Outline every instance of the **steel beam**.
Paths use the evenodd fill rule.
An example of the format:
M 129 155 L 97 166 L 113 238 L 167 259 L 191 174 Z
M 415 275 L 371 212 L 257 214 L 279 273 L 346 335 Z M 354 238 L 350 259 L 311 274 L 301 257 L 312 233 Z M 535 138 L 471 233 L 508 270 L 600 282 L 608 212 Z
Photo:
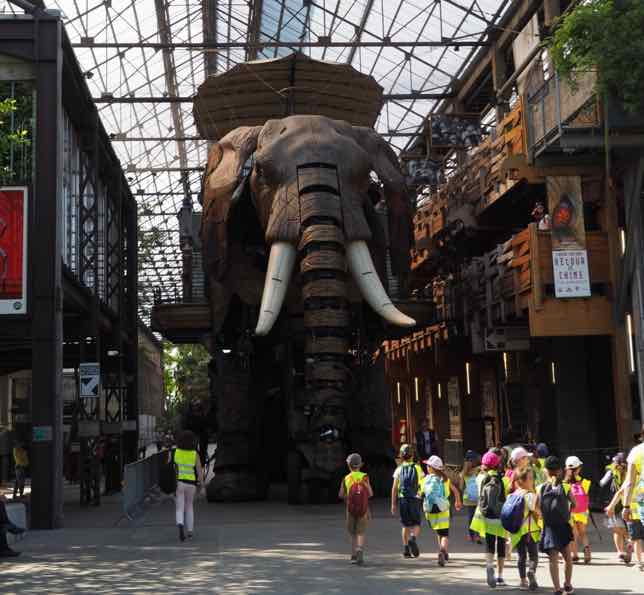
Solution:
M 120 96 L 120 97 L 106 96 L 93 98 L 95 103 L 100 104 L 133 104 L 156 103 L 167 103 L 171 104 L 184 103 L 194 103 L 195 97 L 180 96 L 156 97 L 142 97 Z M 423 100 L 439 100 L 453 97 L 454 93 L 433 93 L 414 92 L 410 93 L 403 93 L 383 94 L 383 100 L 388 101 Z M 184 134 L 178 134 L 178 138 L 183 138 Z M 116 138 L 112 140 L 122 140 Z
M 202 10 L 202 18 L 204 41 L 209 44 L 213 44 L 217 42 L 218 32 L 217 26 L 218 20 L 217 16 L 218 6 L 218 0 L 201 0 Z M 204 55 L 204 69 L 207 77 L 218 72 L 218 54 L 215 52 L 206 52 Z
M 361 43 L 361 38 L 365 28 L 373 6 L 374 0 L 367 0 L 361 18 L 360 23 L 355 33 L 354 41 L 357 43 Z M 352 64 L 356 52 L 359 46 L 354 44 L 350 49 L 349 54 L 346 61 L 347 64 Z
M 455 48 L 488 47 L 491 43 L 484 41 L 466 41 L 444 38 L 440 40 L 406 41 L 387 39 L 379 41 L 336 41 L 321 39 L 314 41 L 267 41 L 258 43 L 242 42 L 218 42 L 214 43 L 202 42 L 86 42 L 73 42 L 71 47 L 78 48 L 109 49 L 119 49 L 124 50 L 136 48 L 159 50 L 195 50 L 200 51 L 238 49 L 253 50 L 259 51 L 269 49 L 344 48 L 379 48 L 383 47 L 408 48 L 450 47 Z

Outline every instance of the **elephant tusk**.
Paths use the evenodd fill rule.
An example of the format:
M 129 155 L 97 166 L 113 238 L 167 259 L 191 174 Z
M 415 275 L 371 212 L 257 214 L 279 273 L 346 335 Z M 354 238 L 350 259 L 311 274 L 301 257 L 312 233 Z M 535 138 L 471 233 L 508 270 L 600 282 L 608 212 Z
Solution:
M 416 325 L 416 321 L 403 313 L 395 307 L 383 286 L 375 269 L 368 247 L 364 241 L 355 241 L 347 244 L 346 249 L 347 260 L 350 271 L 363 297 L 376 313 L 392 324 L 399 326 L 411 327 Z
M 287 242 L 276 242 L 271 247 L 268 265 L 262 297 L 258 322 L 255 331 L 256 335 L 264 336 L 270 332 L 281 310 L 285 298 L 296 257 L 296 248 Z

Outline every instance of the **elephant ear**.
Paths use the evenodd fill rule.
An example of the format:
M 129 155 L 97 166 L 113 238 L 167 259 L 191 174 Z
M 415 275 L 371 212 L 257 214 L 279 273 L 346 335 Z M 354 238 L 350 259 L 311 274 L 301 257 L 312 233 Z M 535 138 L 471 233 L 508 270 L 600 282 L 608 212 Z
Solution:
M 357 142 L 371 156 L 371 168 L 378 176 L 383 185 L 385 199 L 387 204 L 389 213 L 388 220 L 391 258 L 394 274 L 406 274 L 409 270 L 410 251 L 413 245 L 412 211 L 405 179 L 400 169 L 396 155 L 389 145 L 380 135 L 370 128 L 362 127 L 354 127 L 353 131 Z
M 232 200 L 236 190 L 243 181 L 242 174 L 244 165 L 255 151 L 262 127 L 240 127 L 230 132 L 212 147 L 203 179 L 202 198 L 203 213 L 201 227 L 201 236 L 207 272 L 213 280 L 221 281 L 227 271 L 229 240 L 228 225 Z

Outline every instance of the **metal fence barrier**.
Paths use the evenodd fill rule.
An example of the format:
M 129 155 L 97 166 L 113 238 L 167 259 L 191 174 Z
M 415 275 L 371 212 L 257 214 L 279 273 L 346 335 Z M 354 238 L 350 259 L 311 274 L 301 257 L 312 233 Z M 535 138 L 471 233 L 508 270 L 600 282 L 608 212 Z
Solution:
M 160 472 L 161 468 L 167 461 L 168 451 L 164 450 L 125 466 L 122 493 L 123 514 L 120 520 L 126 518 L 131 521 L 142 516 L 146 505 L 160 500 L 161 494 L 159 487 Z

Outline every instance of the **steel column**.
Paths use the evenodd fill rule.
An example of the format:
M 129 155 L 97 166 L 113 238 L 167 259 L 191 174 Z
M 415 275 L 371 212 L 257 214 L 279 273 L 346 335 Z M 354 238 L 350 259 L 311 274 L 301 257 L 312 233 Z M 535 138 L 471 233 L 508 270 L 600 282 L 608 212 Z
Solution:
M 36 18 L 33 23 L 36 73 L 37 104 L 35 177 L 32 204 L 31 234 L 32 330 L 32 421 L 34 429 L 31 457 L 32 490 L 31 499 L 31 526 L 35 529 L 51 529 L 61 527 L 63 522 L 63 475 L 62 380 L 63 358 L 62 230 L 60 223 L 62 219 L 62 80 L 62 23 L 58 20 L 40 21 Z

